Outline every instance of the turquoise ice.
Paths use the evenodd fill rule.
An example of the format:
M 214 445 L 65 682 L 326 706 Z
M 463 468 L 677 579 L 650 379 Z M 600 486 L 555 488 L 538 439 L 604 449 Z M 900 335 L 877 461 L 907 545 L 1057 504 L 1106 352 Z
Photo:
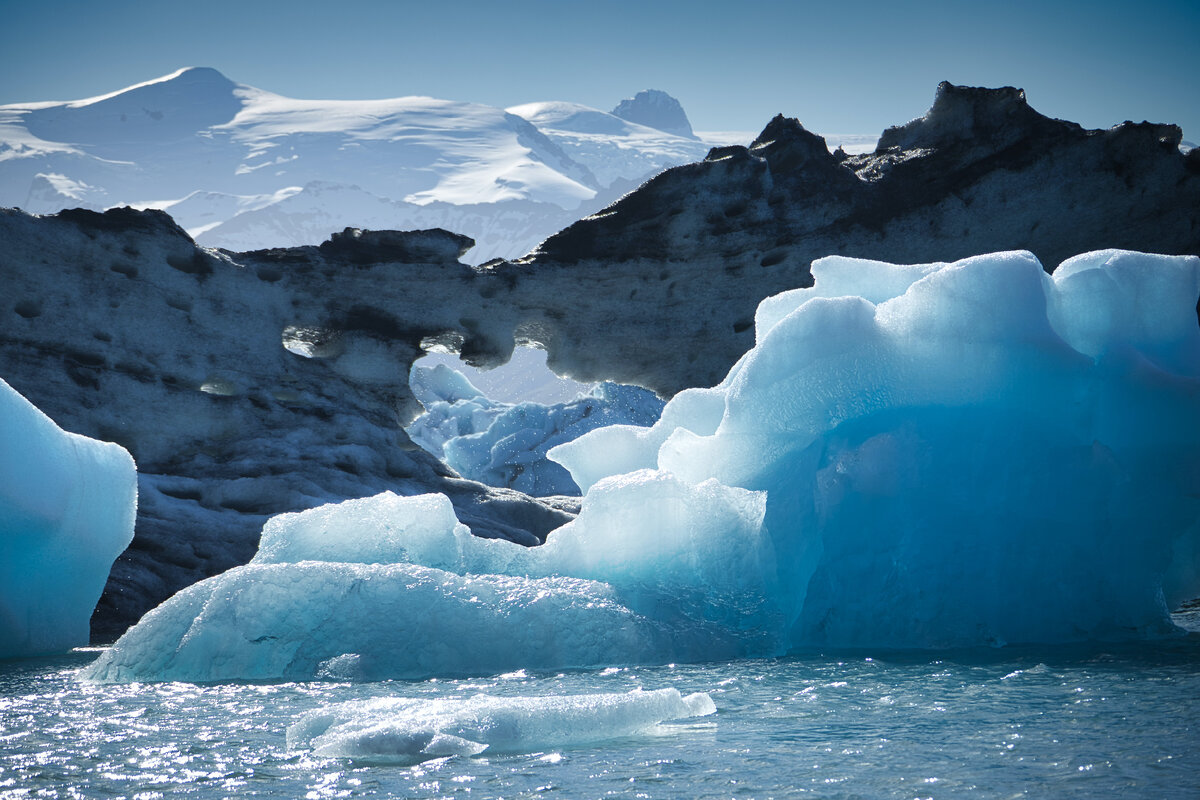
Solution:
M 1200 259 L 1105 251 L 1068 260 L 1050 277 L 1030 253 L 1012 252 L 915 267 L 832 257 L 814 263 L 815 286 L 769 298 L 759 307 L 755 344 L 719 386 L 677 394 L 652 428 L 613 425 L 550 451 L 586 492 L 580 515 L 536 549 L 470 537 L 443 498 L 376 497 L 279 517 L 269 522 L 258 562 L 193 586 L 150 614 L 96 663 L 90 675 L 108 680 L 262 678 L 339 674 L 344 677 L 417 676 L 777 655 L 817 647 L 929 648 L 1152 638 L 1176 635 L 1169 611 L 1200 592 L 1200 337 L 1195 308 L 1200 289 Z

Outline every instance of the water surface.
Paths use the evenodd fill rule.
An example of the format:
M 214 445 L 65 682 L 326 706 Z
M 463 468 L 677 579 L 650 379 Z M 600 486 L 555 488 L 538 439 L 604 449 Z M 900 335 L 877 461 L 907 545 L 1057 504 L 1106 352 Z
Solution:
M 364 683 L 98 685 L 79 681 L 74 672 L 97 656 L 93 649 L 54 659 L 0 662 L 0 797 L 92 798 L 223 797 L 334 798 L 342 797 L 917 798 L 1105 797 L 1194 798 L 1200 795 L 1200 639 L 1151 644 L 929 653 L 814 654 L 784 659 L 537 674 L 518 673 L 481 679 Z M 319 758 L 286 749 L 285 729 L 306 711 L 336 702 L 386 696 L 422 697 L 527 696 L 614 692 L 665 687 L 710 693 L 719 713 L 613 741 L 513 755 L 444 758 L 407 766 Z

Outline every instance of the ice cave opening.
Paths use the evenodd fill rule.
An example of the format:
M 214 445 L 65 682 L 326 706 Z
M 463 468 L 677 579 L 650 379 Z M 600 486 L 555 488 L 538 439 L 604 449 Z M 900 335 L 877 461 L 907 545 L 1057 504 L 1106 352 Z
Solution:
M 617 424 L 651 426 L 659 417 L 665 403 L 652 392 L 640 387 L 605 382 L 588 385 L 558 376 L 547 367 L 545 350 L 520 345 L 506 364 L 490 370 L 476 369 L 459 360 L 455 353 L 433 350 L 413 364 L 408 385 L 426 411 L 404 428 L 412 440 L 466 478 L 499 487 L 512 488 L 534 496 L 579 495 L 582 491 L 562 465 L 548 459 L 547 450 L 572 441 L 596 428 Z

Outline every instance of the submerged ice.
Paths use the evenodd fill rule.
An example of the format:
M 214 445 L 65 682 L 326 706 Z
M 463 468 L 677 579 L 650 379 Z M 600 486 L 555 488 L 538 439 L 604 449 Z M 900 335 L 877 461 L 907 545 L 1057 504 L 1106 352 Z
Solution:
M 1150 637 L 1171 634 L 1170 609 L 1200 593 L 1200 338 L 1194 307 L 1200 291 L 1200 259 L 1107 251 L 1071 258 L 1050 277 L 1028 252 L 999 253 L 946 264 L 900 266 L 831 256 L 813 263 L 815 286 L 768 298 L 757 311 L 755 344 L 718 386 L 678 393 L 652 427 L 601 427 L 551 452 L 586 493 L 580 516 L 533 549 L 471 537 L 444 500 L 382 496 L 272 519 L 257 562 L 188 589 L 152 613 L 95 664 L 91 675 L 106 679 L 312 676 L 333 669 L 370 677 L 770 655 L 808 647 L 943 647 Z
M 66 432 L 6 383 L 0 379 L 0 659 L 64 651 L 88 643 L 89 621 L 114 561 L 133 537 L 136 502 L 136 474 L 133 459 L 121 446 Z
M 502 697 L 482 694 L 463 699 L 451 698 L 424 699 L 390 698 L 348 702 L 310 712 L 287 729 L 288 749 L 307 749 L 322 757 L 343 757 L 399 763 L 414 763 L 434 758 L 457 755 L 529 753 L 582 744 L 590 744 L 652 730 L 662 722 L 707 716 L 717 711 L 710 696 L 701 692 L 684 696 L 675 688 L 614 694 Z

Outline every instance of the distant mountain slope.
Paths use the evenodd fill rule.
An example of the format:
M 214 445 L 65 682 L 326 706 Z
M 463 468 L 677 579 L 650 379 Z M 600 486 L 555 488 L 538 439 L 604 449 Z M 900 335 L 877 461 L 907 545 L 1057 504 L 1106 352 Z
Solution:
M 147 202 L 181 198 L 198 189 L 244 195 L 276 192 L 283 185 L 299 185 L 333 176 L 383 195 L 412 202 L 493 202 L 511 199 L 532 199 L 572 207 L 593 196 L 599 187 L 587 169 L 572 161 L 525 120 L 492 107 L 423 97 L 362 101 L 295 100 L 233 82 L 211 68 L 191 68 L 108 95 L 75 102 L 0 106 L 0 202 L 12 206 L 24 201 L 35 173 L 60 173 L 106 189 L 108 197 Z M 23 128 L 25 136 L 8 135 Z
M 688 119 L 679 101 L 665 92 L 651 89 L 642 91 L 633 97 L 621 101 L 611 113 L 623 119 L 677 135 L 691 138 L 695 136 Z
M 547 236 L 665 168 L 703 158 L 708 148 L 703 143 L 629 122 L 594 109 L 572 107 L 580 123 L 572 130 L 564 115 L 549 111 L 569 104 L 547 103 L 518 107 L 515 114 L 495 107 L 424 97 L 345 101 L 291 99 L 233 81 L 214 69 L 192 67 L 102 96 L 68 102 L 45 102 L 0 106 L 0 204 L 46 214 L 68 207 L 100 209 L 122 205 L 158 208 L 178 216 L 189 232 L 211 245 L 234 248 L 315 244 L 345 226 L 400 228 L 439 219 L 478 240 L 471 260 L 521 256 Z M 247 233 L 258 232 L 265 237 L 251 245 Z M 353 201 L 341 207 L 328 204 L 335 199 Z
M 678 135 L 624 119 L 616 115 L 578 104 L 563 102 L 539 102 L 510 107 L 506 111 L 526 119 L 542 131 L 574 160 L 587 166 L 600 182 L 607 185 L 618 179 L 638 179 L 671 166 L 701 160 L 711 146 L 691 136 Z

